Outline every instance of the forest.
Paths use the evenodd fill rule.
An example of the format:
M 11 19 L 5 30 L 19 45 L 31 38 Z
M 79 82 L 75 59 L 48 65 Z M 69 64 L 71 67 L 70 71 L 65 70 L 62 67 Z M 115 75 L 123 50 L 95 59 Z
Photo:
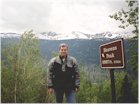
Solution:
M 47 90 L 47 70 L 48 72 L 47 64 L 48 60 L 40 51 L 40 43 L 41 43 L 39 39 L 35 37 L 35 35 L 32 30 L 30 31 L 25 31 L 22 35 L 18 42 L 13 42 L 6 45 L 6 47 L 2 47 L 1 52 L 1 102 L 4 103 L 55 103 L 55 98 L 53 94 L 49 94 Z M 122 10 L 115 14 L 110 16 L 112 18 L 123 23 L 120 27 L 126 29 L 129 24 L 135 27 L 132 33 L 136 35 L 136 36 L 129 40 L 129 49 L 127 49 L 125 53 L 129 55 L 126 61 L 125 60 L 127 67 L 120 70 L 115 70 L 115 75 L 116 97 L 116 103 L 138 103 L 138 7 L 132 8 L 137 2 L 133 1 L 131 2 L 127 2 L 129 7 L 130 7 L 130 11 L 126 12 Z M 112 103 L 111 101 L 112 95 L 111 97 L 110 77 L 109 70 L 101 69 L 98 63 L 98 61 L 91 65 L 88 65 L 81 61 L 79 64 L 80 74 L 80 90 L 76 94 L 76 103 Z M 51 57 L 56 56 L 58 52 L 51 53 Z M 126 21 L 123 21 L 123 15 L 126 19 Z M 90 58 L 88 62 L 92 62 Z M 65 98 L 64 101 L 65 103 Z

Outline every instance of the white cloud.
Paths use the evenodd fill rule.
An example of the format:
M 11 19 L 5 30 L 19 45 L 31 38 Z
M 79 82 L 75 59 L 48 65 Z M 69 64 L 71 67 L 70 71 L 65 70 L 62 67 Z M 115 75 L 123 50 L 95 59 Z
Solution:
M 108 17 L 111 14 L 115 11 L 126 7 L 126 5 L 124 1 L 120 0 L 106 0 L 108 1 L 100 0 L 29 0 L 2 0 L 2 5 L 1 9 L 2 11 L 0 19 L 0 26 L 2 27 L 1 32 L 9 32 L 7 31 L 16 32 L 22 32 L 26 30 L 32 29 L 36 32 L 49 31 L 53 31 L 67 34 L 72 32 L 73 31 L 79 31 L 93 33 L 97 33 L 105 31 L 122 31 L 122 30 L 118 28 L 118 23 Z

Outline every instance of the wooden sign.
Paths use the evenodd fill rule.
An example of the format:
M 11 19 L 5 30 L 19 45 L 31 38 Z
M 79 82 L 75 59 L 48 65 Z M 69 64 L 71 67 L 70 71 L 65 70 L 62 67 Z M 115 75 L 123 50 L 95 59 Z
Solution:
M 124 52 L 123 43 L 123 39 L 119 39 L 102 45 L 100 45 L 100 62 L 101 68 L 124 68 Z

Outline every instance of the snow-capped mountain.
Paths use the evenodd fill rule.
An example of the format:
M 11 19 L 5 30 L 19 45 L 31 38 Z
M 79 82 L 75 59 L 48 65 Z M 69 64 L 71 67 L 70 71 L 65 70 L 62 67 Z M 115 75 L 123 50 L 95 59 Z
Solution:
M 16 33 L 0 33 L 0 37 L 5 38 L 20 38 L 21 35 Z
M 35 38 L 36 37 L 40 39 L 53 40 L 62 40 L 77 39 L 113 39 L 122 38 L 126 39 L 134 37 L 131 35 L 133 34 L 127 33 L 116 33 L 106 32 L 94 34 L 87 34 L 82 32 L 76 31 L 74 31 L 70 34 L 62 34 L 54 32 L 44 32 L 37 34 L 35 34 Z M 12 38 L 17 37 L 15 38 L 20 38 L 21 35 L 16 33 L 0 33 L 0 37 L 5 38 Z

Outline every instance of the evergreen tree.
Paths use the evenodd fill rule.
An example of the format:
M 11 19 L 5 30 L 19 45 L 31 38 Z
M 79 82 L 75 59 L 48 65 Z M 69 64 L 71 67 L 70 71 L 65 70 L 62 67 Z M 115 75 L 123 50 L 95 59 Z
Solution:
M 123 81 L 121 89 L 121 92 L 122 94 L 119 100 L 119 102 L 124 103 L 131 103 L 132 102 L 132 98 L 131 95 L 132 97 L 131 92 L 131 84 L 128 80 L 128 78 L 127 74 L 126 74 Z
M 129 76 L 128 80 L 129 80 L 127 83 L 127 77 L 125 78 L 123 83 L 122 90 L 124 94 L 122 94 L 121 98 L 121 102 L 134 102 L 132 103 L 138 102 L 138 35 L 139 31 L 138 26 L 138 9 L 139 9 L 138 5 L 139 1 L 134 0 L 134 1 L 129 0 L 125 1 L 127 2 L 129 10 L 126 10 L 122 9 L 122 10 L 117 12 L 113 15 L 110 15 L 110 17 L 116 20 L 121 22 L 122 24 L 118 27 L 125 29 L 130 26 L 131 26 L 133 30 L 132 29 L 132 34 L 135 36 L 129 40 L 130 42 L 130 48 L 128 53 L 130 54 L 129 60 L 127 61 L 130 69 L 131 69 L 131 73 L 130 71 L 128 78 Z M 130 99 L 128 98 L 130 97 L 125 97 L 125 94 L 129 94 L 128 96 L 131 94 L 131 99 L 134 99 L 132 100 L 128 100 L 124 98 L 126 98 Z M 126 93 L 125 92 L 127 91 L 126 86 L 127 84 L 129 89 L 129 92 Z M 132 93 L 128 93 L 130 92 L 131 92 Z
M 134 37 L 130 39 L 130 45 L 129 45 L 130 47 L 129 52 L 131 56 L 130 57 L 128 63 L 132 69 L 133 70 L 131 76 L 134 76 L 132 77 L 137 78 L 138 76 L 138 1 L 134 0 L 135 1 L 127 0 L 126 2 L 128 5 L 129 10 L 125 10 L 123 9 L 117 12 L 113 15 L 110 15 L 110 17 L 116 20 L 121 22 L 121 25 L 118 27 L 125 29 L 126 29 L 126 28 L 131 26 L 133 30 L 132 31 L 132 35 L 133 33 Z

